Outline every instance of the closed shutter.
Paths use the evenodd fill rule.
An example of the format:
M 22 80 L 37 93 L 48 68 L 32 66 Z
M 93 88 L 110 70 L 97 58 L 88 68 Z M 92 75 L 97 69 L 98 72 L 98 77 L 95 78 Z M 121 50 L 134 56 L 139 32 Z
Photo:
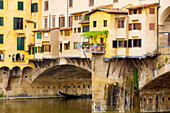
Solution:
M 18 10 L 23 10 L 23 2 L 18 2 Z
M 34 12 L 34 4 L 31 4 L 31 12 Z
M 35 53 L 37 53 L 37 47 L 35 47 Z
M 45 45 L 42 45 L 42 52 L 44 52 Z
M 149 26 L 149 30 L 155 30 L 155 23 L 150 23 Z
M 30 56 L 31 52 L 31 47 L 29 47 L 29 52 L 28 50 Z
M 13 26 L 14 30 L 18 29 L 17 28 L 17 19 L 18 18 L 14 17 L 14 19 L 13 23 L 14 21 Z
M 77 49 L 81 49 L 81 42 L 78 42 L 77 45 Z
M 134 10 L 130 9 L 129 11 L 129 15 L 132 15 L 132 11 Z
M 65 17 L 63 17 L 63 26 L 61 27 L 65 27 Z
M 142 47 L 141 46 L 142 42 L 141 44 L 141 39 L 139 39 L 138 42 L 138 47 Z
M 0 17 L 0 26 L 3 26 L 3 17 Z
M 49 52 L 51 52 L 51 45 L 49 45 Z
M 132 24 L 129 24 L 129 31 L 133 30 L 132 29 Z
M 142 8 L 138 9 L 138 14 L 142 14 L 142 9 L 140 9 Z
M 3 44 L 3 34 L 0 34 L 0 44 Z
M 17 50 L 24 50 L 24 41 L 25 37 L 17 37 Z
M 138 30 L 141 30 L 141 23 L 138 23 Z
M 170 33 L 168 33 L 168 46 L 170 46 Z
M 37 39 L 41 39 L 41 32 L 37 32 Z
M 149 8 L 149 14 L 155 14 L 155 8 Z
M 3 0 L 1 0 L 0 3 L 0 9 L 3 9 Z
M 125 39 L 124 44 L 125 49 L 127 46 L 127 41 Z
M 112 46 L 113 48 L 117 48 L 117 41 L 113 41 Z
M 42 53 L 42 47 L 40 47 L 40 53 Z
M 60 24 L 61 20 L 61 17 L 59 17 L 59 27 L 61 27 L 61 22 Z

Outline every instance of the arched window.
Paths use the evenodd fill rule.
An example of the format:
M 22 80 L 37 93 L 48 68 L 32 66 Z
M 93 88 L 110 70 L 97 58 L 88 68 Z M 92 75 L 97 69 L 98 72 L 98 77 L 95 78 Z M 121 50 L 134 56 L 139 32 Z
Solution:
M 23 53 L 21 56 L 21 61 L 25 61 L 25 55 Z
M 0 54 L 0 61 L 4 61 L 4 53 L 2 51 Z
M 21 57 L 20 53 L 17 53 L 16 56 L 16 61 L 19 62 L 21 61 Z
M 15 58 L 15 54 L 13 54 L 12 56 L 12 60 L 14 63 L 16 59 Z

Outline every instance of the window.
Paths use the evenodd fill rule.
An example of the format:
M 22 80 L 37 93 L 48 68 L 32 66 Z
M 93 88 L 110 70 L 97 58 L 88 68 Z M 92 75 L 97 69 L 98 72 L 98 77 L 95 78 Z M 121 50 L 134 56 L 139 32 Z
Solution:
M 44 32 L 43 35 L 44 33 L 44 37 L 48 37 L 48 32 Z
M 65 25 L 65 17 L 59 17 L 59 27 L 64 27 Z
M 55 27 L 55 17 L 52 17 L 52 27 Z
M 81 28 L 79 26 L 78 31 L 78 33 L 81 33 Z
M 69 7 L 73 7 L 73 0 L 69 0 Z
M 69 16 L 69 27 L 72 27 L 72 20 L 73 20 L 72 16 Z
M 79 20 L 82 20 L 82 15 L 79 15 Z
M 45 49 L 44 52 L 51 52 L 51 45 L 45 45 Z
M 93 21 L 93 27 L 96 27 L 97 26 L 97 22 L 95 21 Z
M 3 26 L 4 24 L 3 17 L 0 17 L 0 26 Z
M 113 48 L 117 48 L 117 41 L 113 41 L 112 46 Z
M 70 48 L 70 43 L 64 43 L 64 50 L 69 50 Z
M 25 37 L 17 37 L 17 50 L 24 50 L 24 41 Z
M 0 61 L 4 61 L 4 53 L 1 52 L 0 55 Z
M 38 3 L 32 3 L 31 6 L 31 12 L 38 12 Z
M 44 27 L 47 28 L 48 17 L 47 19 L 47 16 L 44 20 Z
M 0 0 L 0 9 L 3 9 L 3 0 Z
M 75 16 L 75 20 L 78 20 L 78 16 Z
M 87 26 L 83 26 L 83 32 L 88 32 L 89 30 L 89 25 L 85 25 Z
M 31 47 L 29 47 L 29 52 L 28 50 L 30 56 L 31 54 Z
M 104 25 L 102 26 L 107 27 L 107 20 L 105 20 L 103 21 Z
M 118 2 L 118 0 L 113 0 L 113 2 Z
M 42 53 L 42 47 L 36 47 L 37 49 L 37 53 Z M 35 51 L 35 53 L 36 53 L 36 52 Z
M 142 8 L 141 8 L 139 9 L 138 10 L 138 14 L 142 14 Z
M 118 28 L 124 28 L 124 20 L 118 20 Z
M 137 14 L 137 9 L 133 9 L 133 14 Z
M 126 48 L 127 46 L 127 40 L 113 40 L 113 48 Z
M 23 10 L 23 2 L 18 2 L 18 10 Z
M 133 23 L 133 30 L 141 30 L 141 23 Z
M 132 39 L 128 39 L 128 47 L 132 47 Z
M 76 28 L 74 28 L 74 33 L 76 33 Z
M 149 8 L 149 14 L 155 14 L 155 8 Z
M 48 1 L 45 1 L 44 4 L 44 11 L 48 11 Z
M 23 18 L 18 18 L 14 17 L 14 30 L 22 30 L 23 28 Z
M 35 50 L 34 46 L 33 48 L 32 46 L 32 54 L 36 53 L 34 52 Z
M 3 44 L 3 36 L 5 35 L 1 34 L 0 35 L 0 44 Z
M 41 35 L 42 36 L 41 32 L 37 32 L 37 39 L 41 39 Z
M 60 43 L 60 51 L 62 51 L 62 43 Z
M 150 23 L 149 26 L 149 30 L 155 30 L 155 23 Z
M 77 49 L 77 44 L 79 43 L 75 42 L 74 43 L 74 49 Z
M 69 30 L 65 30 L 65 36 L 70 36 L 70 31 Z
M 133 39 L 133 47 L 141 47 L 141 39 Z
M 89 0 L 89 7 L 94 6 L 94 0 Z
M 34 23 L 34 29 L 36 29 L 36 23 Z

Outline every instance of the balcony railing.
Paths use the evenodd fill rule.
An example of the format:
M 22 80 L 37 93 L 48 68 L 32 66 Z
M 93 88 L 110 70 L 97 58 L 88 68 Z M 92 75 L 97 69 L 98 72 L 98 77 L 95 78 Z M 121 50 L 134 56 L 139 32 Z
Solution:
M 84 52 L 93 53 L 105 53 L 106 51 L 106 46 L 104 45 L 105 46 L 99 45 L 85 45 L 83 46 L 82 47 L 82 48 Z

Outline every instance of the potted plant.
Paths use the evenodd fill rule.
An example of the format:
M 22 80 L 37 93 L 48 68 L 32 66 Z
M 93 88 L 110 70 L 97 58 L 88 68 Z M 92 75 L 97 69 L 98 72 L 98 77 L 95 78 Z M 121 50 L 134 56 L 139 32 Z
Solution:
M 93 48 L 94 43 L 90 43 L 90 49 L 92 52 Z
M 87 44 L 86 43 L 82 43 L 82 50 L 83 48 L 86 52 L 87 50 L 87 45 L 86 47 Z
M 94 51 L 98 51 L 98 47 L 97 44 L 94 44 L 93 47 L 94 47 Z
M 102 45 L 101 43 L 102 51 L 105 51 L 105 43 L 102 43 Z

